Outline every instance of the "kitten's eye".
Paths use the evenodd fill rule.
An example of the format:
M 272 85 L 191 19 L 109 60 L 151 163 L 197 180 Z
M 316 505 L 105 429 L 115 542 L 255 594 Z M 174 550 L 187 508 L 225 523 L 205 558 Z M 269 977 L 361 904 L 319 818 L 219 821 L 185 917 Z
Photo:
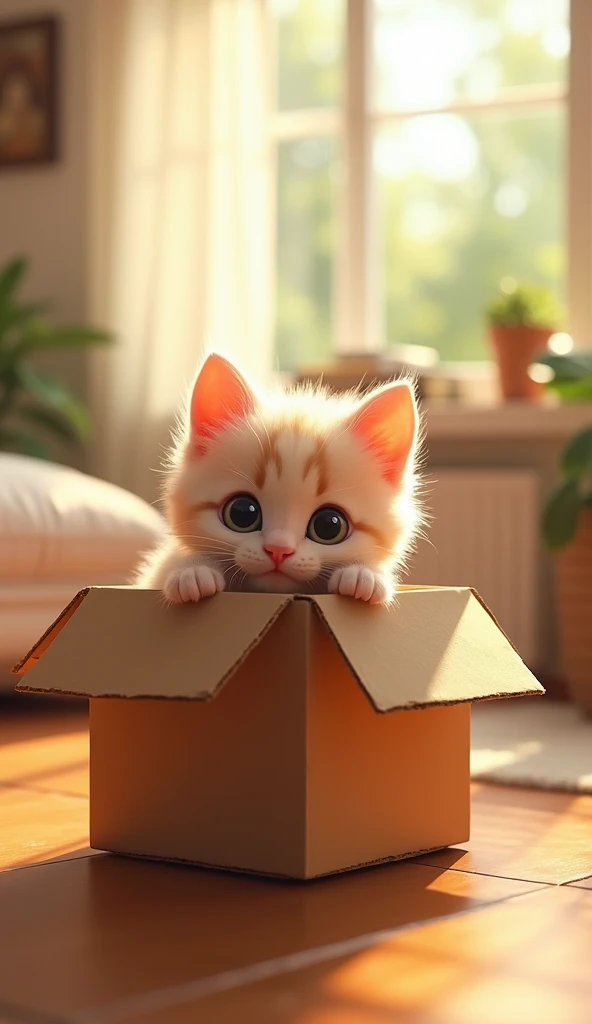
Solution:
M 306 535 L 315 542 L 323 544 L 337 544 L 347 538 L 349 530 L 349 523 L 343 512 L 330 506 L 326 506 L 319 509 L 314 513 L 309 522 Z
M 234 497 L 225 504 L 222 511 L 222 522 L 230 529 L 236 532 L 246 533 L 260 530 L 262 523 L 262 515 L 261 508 L 257 500 L 250 495 L 246 494 Z

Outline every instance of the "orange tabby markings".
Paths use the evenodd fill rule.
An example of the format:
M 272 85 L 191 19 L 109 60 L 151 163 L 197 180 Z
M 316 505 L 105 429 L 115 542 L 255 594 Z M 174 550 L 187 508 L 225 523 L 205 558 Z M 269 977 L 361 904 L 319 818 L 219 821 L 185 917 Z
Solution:
M 329 487 L 327 461 L 324 440 L 317 440 L 315 444 L 315 450 L 306 460 L 303 471 L 303 480 L 305 481 L 310 471 L 314 468 L 317 470 L 317 483 L 316 494 L 318 498 L 323 494 L 328 491 Z
M 203 501 L 196 504 L 192 505 L 190 510 L 193 515 L 198 515 L 200 512 L 208 510 L 213 510 L 217 511 L 219 507 L 219 503 L 215 501 Z
M 380 549 L 384 550 L 388 550 L 388 539 L 380 530 L 368 523 L 361 520 L 353 520 L 352 518 L 351 523 L 354 529 L 361 531 L 372 537 Z
M 418 414 L 412 386 L 403 380 L 384 385 L 365 395 L 331 396 L 321 389 L 290 389 L 258 395 L 227 360 L 211 355 L 198 376 L 185 434 L 177 439 L 164 479 L 164 502 L 171 535 L 165 543 L 148 557 L 137 573 L 136 585 L 162 589 L 171 601 L 196 601 L 208 599 L 220 590 L 332 593 L 351 599 L 387 604 L 391 599 L 422 519 L 416 496 L 415 466 L 418 446 Z M 204 514 L 238 491 L 251 492 L 260 506 L 252 523 L 239 529 L 217 516 Z M 340 529 L 332 536 L 330 518 L 321 531 L 309 527 L 321 505 L 336 506 L 347 520 L 348 530 Z M 269 555 L 280 536 L 289 551 L 279 563 Z
M 254 481 L 257 487 L 261 490 L 264 485 L 267 473 L 268 466 L 273 462 L 276 468 L 278 479 L 281 475 L 283 470 L 283 463 L 282 458 L 277 446 L 278 440 L 277 432 L 267 430 L 261 439 L 261 453 L 255 470 Z

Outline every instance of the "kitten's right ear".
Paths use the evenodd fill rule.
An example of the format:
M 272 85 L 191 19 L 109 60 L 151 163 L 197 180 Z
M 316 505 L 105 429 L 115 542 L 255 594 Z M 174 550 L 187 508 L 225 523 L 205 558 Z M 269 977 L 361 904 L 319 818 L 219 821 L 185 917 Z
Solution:
M 205 451 L 210 441 L 232 421 L 247 417 L 255 409 L 256 400 L 252 391 L 237 369 L 229 362 L 219 355 L 213 354 L 207 357 L 201 369 L 194 386 L 190 404 L 191 443 L 194 451 L 201 454 Z
M 361 400 L 352 420 L 351 427 L 367 449 L 375 456 L 382 468 L 382 474 L 389 484 L 398 483 L 417 447 L 419 424 L 418 412 L 413 388 L 407 381 L 396 381 L 375 389 L 369 396 Z

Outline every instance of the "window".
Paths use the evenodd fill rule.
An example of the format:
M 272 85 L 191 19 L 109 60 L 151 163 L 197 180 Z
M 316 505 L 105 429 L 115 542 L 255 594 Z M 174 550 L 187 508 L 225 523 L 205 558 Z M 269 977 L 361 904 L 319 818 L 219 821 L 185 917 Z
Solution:
M 486 358 L 482 307 L 504 277 L 533 280 L 550 286 L 566 299 L 566 155 L 568 54 L 570 49 L 569 0 L 269 0 L 276 44 L 277 110 L 273 126 L 277 152 L 277 350 L 283 368 L 324 361 L 331 350 L 370 351 L 394 344 L 413 343 L 436 347 L 442 360 L 477 360 Z
M 274 0 L 277 117 L 273 128 L 277 142 L 277 242 L 276 340 L 279 364 L 284 369 L 327 359 L 335 340 L 335 319 L 337 310 L 336 277 L 340 196 L 339 181 L 343 144 L 341 109 L 344 94 L 345 50 L 345 3 L 340 0 Z

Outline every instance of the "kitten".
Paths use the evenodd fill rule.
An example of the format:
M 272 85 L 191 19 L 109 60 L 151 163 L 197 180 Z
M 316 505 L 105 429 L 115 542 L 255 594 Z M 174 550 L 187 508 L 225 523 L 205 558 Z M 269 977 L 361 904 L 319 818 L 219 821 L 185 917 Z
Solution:
M 186 424 L 177 438 L 165 477 L 164 499 L 170 539 L 148 557 L 136 575 L 136 586 L 162 590 L 169 602 L 188 602 L 210 597 L 222 590 L 335 593 L 374 603 L 391 603 L 403 561 L 417 533 L 420 517 L 415 494 L 419 420 L 412 384 L 402 380 L 378 387 L 366 396 L 329 397 L 322 389 L 307 388 L 257 395 L 234 366 L 218 355 L 208 356 L 193 387 Z

